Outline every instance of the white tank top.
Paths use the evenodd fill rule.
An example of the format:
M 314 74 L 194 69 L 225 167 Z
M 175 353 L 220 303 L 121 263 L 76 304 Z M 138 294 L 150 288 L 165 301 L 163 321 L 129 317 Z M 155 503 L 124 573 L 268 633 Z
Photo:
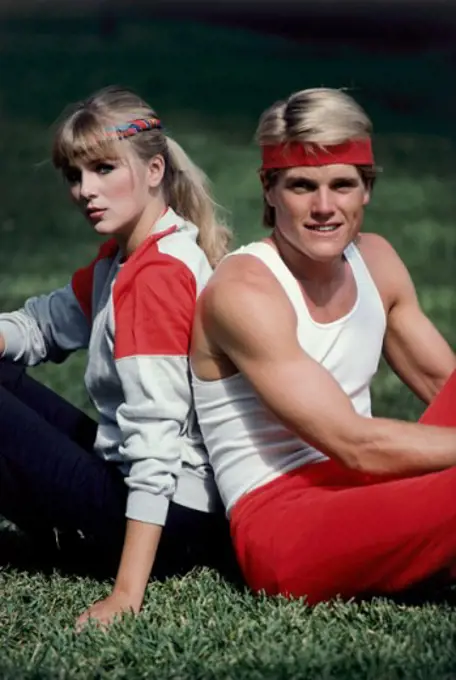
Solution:
M 285 473 L 303 465 L 328 460 L 326 456 L 292 433 L 268 412 L 259 399 L 248 381 L 239 373 L 227 378 L 214 381 L 202 381 L 192 372 L 196 412 L 222 499 L 228 513 L 241 496 Z M 256 242 L 240 248 L 228 256 L 246 254 L 256 256 L 269 268 L 283 287 L 297 316 L 297 338 L 304 351 L 329 371 L 351 400 L 354 408 L 362 416 L 371 417 L 370 383 L 378 368 L 386 325 L 386 316 L 381 298 L 358 249 L 353 245 L 346 247 L 345 256 L 352 270 L 357 288 L 357 298 L 350 312 L 334 322 L 321 324 L 311 318 L 299 284 L 276 251 L 265 242 Z

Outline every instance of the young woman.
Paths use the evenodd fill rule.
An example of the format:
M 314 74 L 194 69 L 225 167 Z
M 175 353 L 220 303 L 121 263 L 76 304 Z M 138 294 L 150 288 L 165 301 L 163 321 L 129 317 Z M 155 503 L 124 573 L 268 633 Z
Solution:
M 105 625 L 124 610 L 139 611 L 151 571 L 157 577 L 180 573 L 200 564 L 214 564 L 229 543 L 225 521 L 195 418 L 189 380 L 188 351 L 196 298 L 211 274 L 213 265 L 226 253 L 229 231 L 217 223 L 204 174 L 193 164 L 176 142 L 165 135 L 156 113 L 134 93 L 111 86 L 78 104 L 58 127 L 53 146 L 53 163 L 66 179 L 72 199 L 104 241 L 94 261 L 75 272 L 69 284 L 49 294 L 28 299 L 20 310 L 0 315 L 0 514 L 30 533 L 53 531 L 58 535 L 81 534 L 97 556 L 118 570 L 112 595 L 88 609 L 77 621 L 80 626 L 90 617 Z M 98 424 L 24 373 L 24 367 L 47 361 L 62 362 L 71 352 L 83 348 L 89 351 L 84 383 L 99 415 Z

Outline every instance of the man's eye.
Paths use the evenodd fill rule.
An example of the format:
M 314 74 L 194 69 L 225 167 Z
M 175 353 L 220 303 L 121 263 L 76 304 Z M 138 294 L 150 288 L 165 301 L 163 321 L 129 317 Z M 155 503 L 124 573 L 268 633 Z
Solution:
M 298 182 L 291 184 L 289 187 L 292 191 L 301 193 L 315 190 L 315 186 L 309 183 L 305 182 Z
M 351 181 L 339 181 L 341 182 L 334 183 L 332 187 L 334 190 L 339 191 L 349 191 L 357 187 L 355 186 L 358 186 Z

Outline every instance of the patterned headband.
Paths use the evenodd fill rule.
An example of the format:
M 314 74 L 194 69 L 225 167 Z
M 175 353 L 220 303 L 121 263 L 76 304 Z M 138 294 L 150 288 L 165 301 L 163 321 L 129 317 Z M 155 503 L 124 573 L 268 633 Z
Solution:
M 157 129 L 162 129 L 161 121 L 157 117 L 145 118 L 131 120 L 124 124 L 104 128 L 108 136 L 113 138 L 122 139 L 130 137 L 142 132 Z

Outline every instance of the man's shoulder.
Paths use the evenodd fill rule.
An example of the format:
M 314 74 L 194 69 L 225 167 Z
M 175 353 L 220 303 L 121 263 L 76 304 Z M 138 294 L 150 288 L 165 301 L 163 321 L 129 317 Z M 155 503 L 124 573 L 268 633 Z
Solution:
M 233 299 L 237 296 L 267 295 L 281 290 L 276 278 L 264 262 L 251 251 L 241 249 L 228 255 L 217 267 L 210 279 L 204 292 L 204 296 L 228 296 Z
M 375 254 L 378 256 L 390 257 L 394 255 L 397 257 L 397 252 L 391 243 L 383 236 L 379 234 L 371 232 L 359 234 L 356 244 L 363 256 L 369 256 Z
M 405 268 L 403 261 L 392 244 L 384 237 L 375 233 L 363 233 L 358 239 L 356 244 L 368 268 L 375 279 L 380 278 L 380 281 L 385 277 L 391 280 L 391 276 L 395 271 L 401 273 Z
M 394 247 L 386 238 L 374 233 L 366 233 L 361 236 L 357 245 L 362 256 L 385 304 L 386 308 L 389 309 L 397 302 L 403 291 L 413 285 L 407 267 Z
M 200 297 L 198 303 L 198 312 L 207 320 L 217 321 L 223 325 L 227 323 L 247 325 L 254 321 L 260 322 L 266 312 L 268 318 L 288 308 L 284 291 L 276 278 L 264 263 L 258 258 L 246 253 L 241 254 L 233 253 L 219 264 Z

